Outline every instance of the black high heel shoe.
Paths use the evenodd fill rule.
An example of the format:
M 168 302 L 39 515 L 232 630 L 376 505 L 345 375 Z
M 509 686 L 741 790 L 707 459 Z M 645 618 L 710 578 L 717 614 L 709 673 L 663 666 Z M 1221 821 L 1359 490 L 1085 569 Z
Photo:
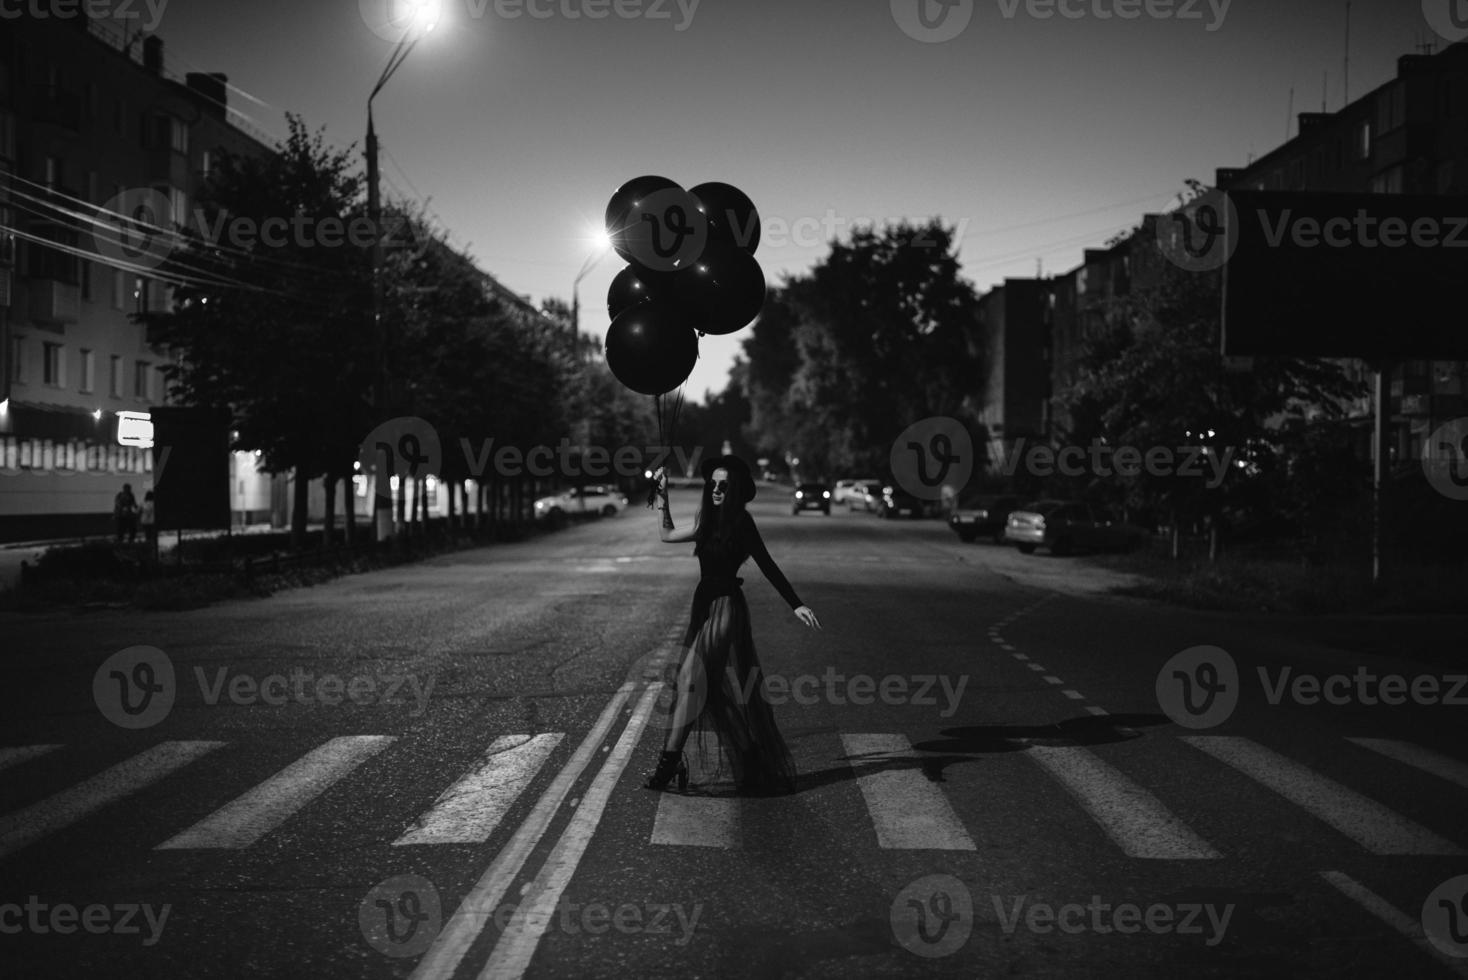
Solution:
M 685 791 L 688 784 L 688 768 L 682 752 L 662 751 L 656 770 L 648 777 L 644 788 L 661 791 L 665 789 L 676 775 L 680 792 Z

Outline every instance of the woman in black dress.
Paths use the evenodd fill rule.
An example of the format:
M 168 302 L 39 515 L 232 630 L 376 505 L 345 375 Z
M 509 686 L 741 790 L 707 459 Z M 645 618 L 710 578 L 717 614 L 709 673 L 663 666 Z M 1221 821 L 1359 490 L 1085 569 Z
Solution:
M 693 528 L 676 531 L 670 516 L 665 475 L 657 473 L 662 516 L 661 539 L 666 542 L 695 541 L 701 574 L 683 644 L 686 649 L 678 671 L 671 717 L 660 762 L 645 784 L 652 789 L 663 790 L 676 775 L 681 789 L 687 786 L 687 767 L 682 753 L 691 730 L 698 728 L 702 755 L 704 733 L 711 729 L 718 735 L 740 794 L 769 795 L 795 791 L 795 766 L 763 693 L 764 678 L 753 644 L 748 608 L 736 572 L 750 556 L 803 623 L 813 628 L 821 627 L 812 609 L 803 604 L 767 551 L 746 505 L 755 496 L 756 487 L 746 463 L 730 454 L 706 461 L 701 468 L 704 482 L 701 506 Z

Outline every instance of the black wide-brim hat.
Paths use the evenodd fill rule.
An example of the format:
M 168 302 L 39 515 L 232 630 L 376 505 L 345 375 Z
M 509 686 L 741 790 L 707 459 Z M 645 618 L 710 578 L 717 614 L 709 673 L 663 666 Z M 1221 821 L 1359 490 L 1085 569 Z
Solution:
M 731 481 L 738 482 L 743 489 L 743 499 L 747 501 L 755 498 L 757 487 L 747 463 L 737 456 L 731 455 L 721 455 L 704 461 L 701 467 L 701 474 L 705 481 L 710 480 L 714 471 L 722 467 L 729 471 Z

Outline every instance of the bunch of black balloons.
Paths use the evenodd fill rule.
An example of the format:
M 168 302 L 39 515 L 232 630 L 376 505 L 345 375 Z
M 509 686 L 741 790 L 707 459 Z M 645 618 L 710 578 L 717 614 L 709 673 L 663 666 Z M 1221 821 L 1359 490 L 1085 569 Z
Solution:
M 643 176 L 624 183 L 613 195 L 606 211 L 606 227 L 612 246 L 629 264 L 613 279 L 608 294 L 609 329 L 605 345 L 608 366 L 620 382 L 639 394 L 662 395 L 680 386 L 691 372 L 698 357 L 697 335 L 728 335 L 753 322 L 764 304 L 766 286 L 763 272 L 753 256 L 760 240 L 760 221 L 752 201 L 735 186 L 711 181 L 686 190 L 665 177 Z

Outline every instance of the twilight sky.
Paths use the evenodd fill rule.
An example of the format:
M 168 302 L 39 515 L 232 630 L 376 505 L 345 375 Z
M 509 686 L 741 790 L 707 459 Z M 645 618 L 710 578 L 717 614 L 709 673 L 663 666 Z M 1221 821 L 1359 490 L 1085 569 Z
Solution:
M 963 273 L 981 290 L 1013 277 L 1067 271 L 1092 247 L 1172 200 L 1189 177 L 1211 182 L 1215 167 L 1245 164 L 1285 140 L 1292 87 L 1294 111 L 1338 110 L 1344 102 L 1345 0 L 953 0 L 945 21 L 937 0 L 444 0 L 442 18 L 375 101 L 386 193 L 426 198 L 453 241 L 517 293 L 568 299 L 612 190 L 632 176 L 657 172 L 686 186 L 719 179 L 741 187 L 761 210 L 764 240 L 756 254 L 771 282 L 806 269 L 856 223 L 936 216 L 961 229 Z M 284 134 L 284 110 L 295 111 L 339 147 L 363 141 L 366 97 L 394 46 L 368 28 L 391 0 L 170 0 L 155 25 L 175 70 L 223 71 L 240 90 L 229 98 L 270 134 Z M 1354 99 L 1395 76 L 1395 59 L 1429 40 L 1445 46 L 1424 13 L 1452 0 L 1353 0 L 1350 93 Z M 723 388 L 743 332 L 701 339 L 701 358 L 684 392 L 691 401 Z M 582 329 L 605 334 L 605 289 L 624 262 L 610 252 L 581 282 Z M 919 3 L 948 40 L 920 41 Z M 1132 8 L 1136 19 L 1108 16 Z

